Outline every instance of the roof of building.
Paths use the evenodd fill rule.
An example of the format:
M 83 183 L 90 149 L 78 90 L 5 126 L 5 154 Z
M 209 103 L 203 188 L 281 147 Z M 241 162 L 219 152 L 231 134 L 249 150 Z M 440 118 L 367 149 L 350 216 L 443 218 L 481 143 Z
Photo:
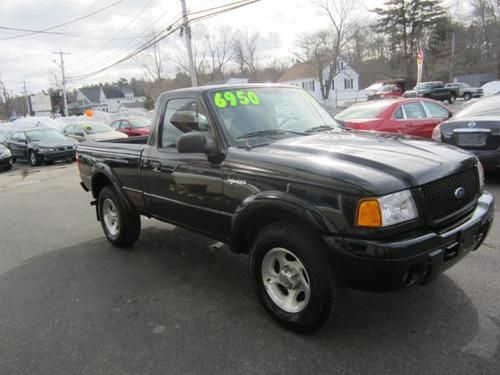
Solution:
M 99 103 L 100 101 L 100 92 L 101 88 L 99 87 L 89 87 L 87 88 L 81 88 L 79 89 L 82 93 L 90 102 L 95 103 Z
M 107 86 L 102 88 L 105 95 L 107 99 L 122 98 L 126 97 L 125 96 L 122 90 L 118 88 L 114 87 Z
M 316 77 L 317 74 L 313 65 L 306 63 L 296 63 L 286 71 L 278 80 L 278 82 L 284 82 L 291 81 L 299 79 Z

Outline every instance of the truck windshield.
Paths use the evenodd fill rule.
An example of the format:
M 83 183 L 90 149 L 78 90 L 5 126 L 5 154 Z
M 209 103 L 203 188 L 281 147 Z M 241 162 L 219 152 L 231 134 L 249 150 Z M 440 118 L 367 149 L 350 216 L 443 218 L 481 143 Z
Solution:
M 289 136 L 306 135 L 321 131 L 341 130 L 342 128 L 314 98 L 303 90 L 295 88 L 258 87 L 254 88 L 235 88 L 231 87 L 226 90 L 221 89 L 209 93 L 209 97 L 213 104 L 220 120 L 226 131 L 234 142 L 241 143 L 243 139 L 254 138 L 256 143 L 263 138 L 267 140 Z

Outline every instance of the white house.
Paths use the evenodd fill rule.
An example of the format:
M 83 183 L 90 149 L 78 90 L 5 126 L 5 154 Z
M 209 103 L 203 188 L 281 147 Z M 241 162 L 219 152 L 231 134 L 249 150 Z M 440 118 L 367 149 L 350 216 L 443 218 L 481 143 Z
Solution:
M 128 87 L 118 87 L 106 86 L 104 87 L 98 87 L 82 88 L 78 90 L 77 95 L 76 104 L 73 108 L 75 112 L 83 113 L 87 108 L 96 111 L 109 112 L 114 113 L 119 112 L 122 108 L 140 106 L 145 102 L 145 94 L 143 89 L 135 89 Z
M 348 65 L 343 61 L 339 61 L 339 71 L 334 78 L 329 97 L 327 102 L 334 105 L 338 102 L 343 101 L 354 101 L 365 96 L 359 89 L 359 75 Z M 300 87 L 308 91 L 320 101 L 324 102 L 321 94 L 321 90 L 316 69 L 311 65 L 307 63 L 296 63 L 286 71 L 278 80 L 279 83 L 288 84 Z M 325 69 L 323 76 L 327 77 L 329 69 Z

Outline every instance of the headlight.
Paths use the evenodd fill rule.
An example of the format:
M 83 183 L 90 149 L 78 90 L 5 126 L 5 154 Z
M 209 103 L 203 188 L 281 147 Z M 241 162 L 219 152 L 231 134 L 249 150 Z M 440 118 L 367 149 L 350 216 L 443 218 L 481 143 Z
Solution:
M 418 213 L 415 202 L 409 190 L 402 191 L 377 198 L 365 198 L 360 200 L 357 207 L 356 222 L 357 226 L 372 228 L 385 227 L 408 221 L 418 217 Z
M 438 142 L 442 142 L 441 127 L 441 126 L 439 123 L 433 130 L 432 134 L 432 138 L 433 140 Z
M 9 149 L 5 149 L 1 154 L 0 152 L 0 157 L 2 158 L 6 158 L 11 156 L 11 151 Z
M 39 147 L 38 152 L 42 153 L 46 153 L 55 151 L 55 149 L 53 148 L 40 148 Z

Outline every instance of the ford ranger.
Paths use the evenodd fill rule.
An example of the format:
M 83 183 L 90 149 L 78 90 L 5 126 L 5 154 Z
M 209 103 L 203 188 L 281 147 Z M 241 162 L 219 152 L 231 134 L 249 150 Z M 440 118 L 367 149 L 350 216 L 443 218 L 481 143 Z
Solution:
M 266 85 L 219 85 L 165 92 L 158 99 L 150 136 L 109 142 L 85 142 L 78 145 L 77 154 L 83 189 L 91 192 L 99 221 L 108 240 L 118 247 L 129 247 L 139 238 L 142 215 L 196 231 L 228 244 L 234 253 L 248 254 L 251 280 L 258 299 L 273 318 L 290 329 L 303 332 L 319 329 L 339 305 L 343 286 L 365 290 L 386 291 L 417 284 L 424 284 L 480 246 L 488 232 L 494 216 L 494 197 L 484 190 L 482 168 L 476 157 L 468 152 L 442 143 L 396 134 L 351 131 L 340 126 L 307 92 L 292 86 Z

